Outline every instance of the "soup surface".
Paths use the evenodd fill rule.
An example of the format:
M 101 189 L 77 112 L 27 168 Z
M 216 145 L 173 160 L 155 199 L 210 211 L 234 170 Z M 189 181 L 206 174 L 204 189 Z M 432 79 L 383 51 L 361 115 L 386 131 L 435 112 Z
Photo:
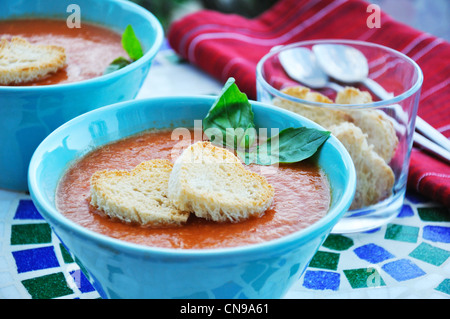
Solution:
M 81 23 L 81 28 L 69 28 L 65 20 L 49 19 L 34 19 L 27 19 L 0 20 L 0 38 L 4 38 L 9 39 L 14 36 L 19 36 L 26 39 L 30 42 L 46 45 L 57 45 L 65 48 L 67 66 L 53 74 L 49 75 L 43 79 L 33 82 L 25 83 L 19 85 L 45 85 L 75 82 L 90 79 L 102 75 L 107 66 L 116 58 L 120 56 L 127 56 L 121 44 L 121 35 L 104 27 L 87 23 Z
M 180 154 L 180 140 L 172 140 L 170 131 L 153 131 L 130 137 L 94 150 L 72 165 L 61 180 L 56 193 L 56 203 L 58 210 L 71 220 L 91 230 L 105 235 L 134 243 L 151 246 L 171 248 L 198 249 L 232 247 L 261 242 L 281 237 L 306 227 L 317 221 L 327 213 L 330 203 L 330 190 L 327 178 L 316 164 L 308 160 L 271 169 L 251 164 L 248 168 L 266 177 L 275 189 L 274 202 L 262 217 L 256 217 L 237 223 L 218 223 L 198 218 L 191 214 L 186 225 L 175 227 L 147 228 L 123 223 L 111 219 L 90 205 L 90 177 L 96 171 L 104 169 L 131 169 L 143 161 L 158 158 L 173 160 Z

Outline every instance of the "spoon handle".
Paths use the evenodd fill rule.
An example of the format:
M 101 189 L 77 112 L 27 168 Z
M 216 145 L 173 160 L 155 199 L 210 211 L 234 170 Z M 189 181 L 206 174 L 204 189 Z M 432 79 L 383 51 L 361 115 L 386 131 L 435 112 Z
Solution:
M 375 81 L 369 78 L 366 78 L 363 82 L 363 84 L 379 98 L 382 100 L 384 100 L 389 99 L 393 97 L 393 95 L 392 93 L 388 93 L 382 86 Z
M 417 115 L 416 120 L 416 130 L 429 139 L 446 150 L 450 152 L 450 141 L 443 135 L 433 127 Z M 392 97 L 392 94 L 387 92 L 383 87 L 376 82 L 371 79 L 367 78 L 363 83 L 366 87 L 370 89 L 373 93 L 381 99 L 384 100 Z
M 450 164 L 450 152 L 436 144 L 431 142 L 426 138 L 416 132 L 414 132 L 414 143 L 418 145 L 425 150 L 431 153 Z
M 344 87 L 334 82 L 333 82 L 330 81 L 326 83 L 326 86 L 331 89 L 335 91 L 336 92 L 340 92 L 344 90 Z
M 419 117 L 417 117 L 416 120 L 416 129 L 422 134 L 430 139 L 450 152 L 450 141 L 443 135 L 433 127 L 429 124 Z

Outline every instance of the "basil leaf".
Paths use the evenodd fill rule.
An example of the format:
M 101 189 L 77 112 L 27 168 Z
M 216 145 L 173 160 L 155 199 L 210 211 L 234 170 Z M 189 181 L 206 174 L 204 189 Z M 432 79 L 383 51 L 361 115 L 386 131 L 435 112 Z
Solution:
M 107 74 L 118 70 L 128 65 L 137 60 L 143 56 L 143 51 L 140 43 L 135 34 L 133 29 L 131 25 L 128 25 L 124 32 L 122 36 L 121 42 L 124 49 L 129 56 L 131 60 L 127 59 L 123 57 L 119 57 L 114 60 L 108 65 L 103 74 Z
M 121 42 L 124 49 L 132 60 L 136 61 L 137 60 L 143 56 L 143 50 L 139 41 L 137 38 L 131 25 L 128 25 L 123 33 Z
M 203 131 L 209 138 L 212 143 L 231 148 L 236 151 L 238 157 L 247 164 L 255 163 L 261 165 L 272 165 L 278 163 L 291 163 L 298 162 L 311 157 L 326 140 L 330 136 L 330 132 L 304 127 L 283 129 L 278 135 L 269 138 L 260 144 L 256 146 L 257 135 L 252 107 L 245 94 L 241 93 L 235 82 L 234 78 L 230 78 L 224 86 L 220 95 L 211 108 L 203 121 Z
M 224 86 L 220 95 L 211 108 L 203 121 L 203 129 L 206 135 L 216 144 L 220 144 L 224 146 L 228 146 L 235 150 L 238 146 L 249 147 L 255 142 L 256 136 L 256 131 L 254 128 L 253 120 L 254 116 L 251 105 L 248 100 L 246 95 L 240 91 L 235 83 L 234 78 L 229 78 Z
M 327 131 L 322 131 L 312 128 L 301 127 L 297 128 L 291 128 L 293 127 L 282 130 L 277 136 L 269 138 L 265 143 L 258 145 L 257 150 L 257 156 L 250 157 L 251 160 L 261 165 L 271 165 L 277 163 L 290 163 L 299 162 L 310 157 L 315 154 L 319 147 L 327 140 L 331 133 Z
M 118 57 L 120 58 L 117 58 L 105 69 L 104 74 L 107 74 L 118 70 L 128 65 L 132 62 L 123 57 Z

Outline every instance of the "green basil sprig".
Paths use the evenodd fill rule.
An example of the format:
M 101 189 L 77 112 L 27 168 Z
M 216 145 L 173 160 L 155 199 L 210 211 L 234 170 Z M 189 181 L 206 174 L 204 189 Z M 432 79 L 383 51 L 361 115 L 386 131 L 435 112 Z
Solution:
M 217 144 L 222 144 L 222 146 L 228 146 L 232 148 L 237 145 L 248 148 L 255 142 L 256 132 L 253 122 L 254 116 L 251 105 L 248 100 L 246 95 L 240 91 L 234 82 L 234 78 L 230 78 L 223 87 L 222 92 L 209 111 L 206 117 L 203 121 L 203 128 L 210 139 L 214 136 Z M 217 141 L 218 134 L 222 137 L 222 141 Z
M 211 108 L 203 121 L 203 129 L 205 133 L 210 139 L 212 143 L 228 147 L 234 149 L 239 157 L 247 164 L 255 163 L 261 165 L 270 165 L 278 163 L 292 163 L 301 161 L 312 156 L 327 139 L 331 133 L 327 131 L 323 131 L 312 128 L 301 127 L 295 128 L 290 127 L 283 130 L 278 134 L 258 143 L 253 111 L 246 95 L 240 92 L 235 82 L 234 78 L 230 78 L 224 86 L 220 95 Z
M 137 38 L 131 25 L 128 25 L 122 35 L 122 39 L 121 40 L 122 46 L 127 53 L 130 59 L 123 57 L 119 57 L 113 60 L 107 68 L 105 69 L 104 74 L 110 73 L 120 69 L 130 64 L 139 59 L 143 56 L 143 50 L 138 38 Z

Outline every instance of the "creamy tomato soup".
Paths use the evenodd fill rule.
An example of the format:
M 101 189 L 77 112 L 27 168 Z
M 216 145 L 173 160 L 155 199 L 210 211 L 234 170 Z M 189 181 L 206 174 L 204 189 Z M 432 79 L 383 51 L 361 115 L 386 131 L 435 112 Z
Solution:
M 32 43 L 47 45 L 57 45 L 65 48 L 67 66 L 53 74 L 49 75 L 43 79 L 33 82 L 25 83 L 19 85 L 45 85 L 75 82 L 90 79 L 102 75 L 106 67 L 116 58 L 120 56 L 127 56 L 121 44 L 121 35 L 104 27 L 88 23 L 82 23 L 80 28 L 69 28 L 65 20 L 41 19 L 15 19 L 13 20 L 0 20 L 0 38 L 10 39 L 14 36 L 18 36 L 26 39 Z
M 157 228 L 146 228 L 113 220 L 90 205 L 90 177 L 96 171 L 106 169 L 131 169 L 143 161 L 158 158 L 173 160 L 173 150 L 181 141 L 171 139 L 171 131 L 154 131 L 127 138 L 92 151 L 71 166 L 61 180 L 57 190 L 56 203 L 58 210 L 71 220 L 93 231 L 115 238 L 143 245 L 171 248 L 197 249 L 231 247 L 263 242 L 281 237 L 306 227 L 316 222 L 327 213 L 330 203 L 330 190 L 327 178 L 318 166 L 313 162 L 308 160 L 298 163 L 280 166 L 275 173 L 263 174 L 275 189 L 274 202 L 262 217 L 257 217 L 236 223 L 218 223 L 198 218 L 191 214 L 186 225 Z M 261 166 L 251 165 L 246 167 L 261 174 Z

